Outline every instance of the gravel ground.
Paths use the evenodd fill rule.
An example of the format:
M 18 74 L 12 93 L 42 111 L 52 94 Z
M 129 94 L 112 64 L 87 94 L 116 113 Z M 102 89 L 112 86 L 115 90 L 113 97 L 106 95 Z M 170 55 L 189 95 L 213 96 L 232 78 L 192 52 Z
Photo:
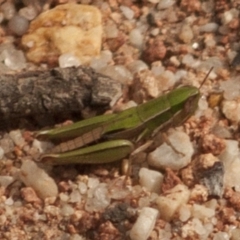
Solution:
M 210 69 L 213 68 L 200 90 L 202 95 L 195 113 L 189 120 L 175 128 L 168 129 L 165 134 L 159 133 L 154 138 L 154 145 L 132 156 L 131 176 L 127 177 L 121 174 L 121 163 L 90 165 L 47 166 L 36 161 L 40 153 L 45 152 L 51 143 L 41 142 L 34 138 L 27 127 L 1 132 L 0 149 L 0 239 L 68 239 L 72 240 L 93 239 L 130 239 L 134 240 L 155 239 L 196 239 L 233 240 L 240 239 L 240 191 L 239 182 L 240 160 L 239 137 L 240 105 L 240 93 L 238 72 L 240 43 L 239 38 L 239 1 L 158 0 L 132 1 L 127 0 L 39 1 L 15 1 L 1 1 L 0 8 L 0 60 L 0 74 L 19 72 L 29 70 L 46 70 L 56 66 L 78 66 L 81 61 L 73 55 L 55 54 L 35 62 L 25 45 L 23 40 L 33 19 L 37 18 L 40 13 L 64 3 L 74 3 L 90 5 L 99 9 L 102 16 L 102 39 L 100 56 L 88 58 L 85 64 L 123 84 L 123 95 L 108 112 L 119 111 L 142 103 L 170 91 L 180 85 L 200 86 Z M 94 114 L 88 109 L 89 116 Z

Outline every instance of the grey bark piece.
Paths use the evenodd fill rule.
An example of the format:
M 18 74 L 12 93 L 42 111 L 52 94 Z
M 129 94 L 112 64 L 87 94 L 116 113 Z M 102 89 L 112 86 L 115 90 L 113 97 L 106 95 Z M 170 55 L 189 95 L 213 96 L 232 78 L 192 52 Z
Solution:
M 68 116 L 74 113 L 80 113 L 87 106 L 92 106 L 106 108 L 117 96 L 121 96 L 122 88 L 121 84 L 106 76 L 97 73 L 89 67 L 80 67 L 76 68 L 55 68 L 51 70 L 27 72 L 0 76 L 0 84 L 1 88 L 0 93 L 0 122 L 4 122 L 12 121 L 13 119 L 30 117 L 36 119 L 43 118 L 45 119 L 51 116 L 61 118 L 63 114 Z

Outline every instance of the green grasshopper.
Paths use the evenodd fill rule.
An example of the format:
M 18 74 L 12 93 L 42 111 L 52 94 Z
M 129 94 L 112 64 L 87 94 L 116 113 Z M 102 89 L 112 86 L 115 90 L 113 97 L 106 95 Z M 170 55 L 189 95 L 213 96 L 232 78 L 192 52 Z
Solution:
M 43 130 L 36 133 L 36 137 L 41 140 L 64 141 L 55 146 L 50 154 L 45 154 L 40 158 L 44 162 L 52 165 L 71 164 L 93 164 L 106 163 L 120 160 L 126 157 L 135 149 L 133 142 L 137 143 L 150 137 L 155 135 L 160 130 L 180 125 L 190 117 L 194 113 L 197 108 L 198 101 L 200 97 L 200 93 L 198 88 L 191 86 L 182 86 L 171 91 L 164 95 L 135 107 L 130 108 L 119 113 L 115 113 L 107 115 L 101 115 L 66 126 L 48 130 Z M 212 69 L 208 73 L 204 80 L 208 77 Z M 88 147 L 80 148 L 87 145 Z

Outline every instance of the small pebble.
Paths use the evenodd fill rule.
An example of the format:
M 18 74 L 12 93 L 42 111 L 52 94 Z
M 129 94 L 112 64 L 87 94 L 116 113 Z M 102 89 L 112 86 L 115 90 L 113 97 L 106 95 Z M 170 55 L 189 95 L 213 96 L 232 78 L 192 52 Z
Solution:
M 120 8 L 124 16 L 129 20 L 133 19 L 134 15 L 134 11 L 128 7 L 122 5 L 121 7 L 120 5 Z
M 87 192 L 87 185 L 83 182 L 79 182 L 78 187 L 81 194 L 86 194 Z
M 215 7 L 215 3 L 212 1 L 205 1 L 207 2 L 202 2 L 201 6 L 203 11 L 207 13 L 211 13 Z
M 199 69 L 206 72 L 207 73 L 210 69 L 212 67 L 214 68 L 211 72 L 209 76 L 210 79 L 214 79 L 214 78 L 216 75 L 215 71 L 216 72 L 218 70 L 222 70 L 220 69 L 224 68 L 224 64 L 225 64 L 221 59 L 215 56 L 213 57 L 209 57 L 207 60 L 203 61 L 199 67 Z
M 9 29 L 15 34 L 19 36 L 20 36 L 24 35 L 27 31 L 29 27 L 29 22 L 25 17 L 18 15 L 14 15 L 13 18 L 11 18 L 8 24 Z
M 131 240 L 147 240 L 151 233 L 155 225 L 156 219 L 158 215 L 158 211 L 155 209 L 148 207 L 146 207 L 142 209 L 139 216 L 137 220 L 130 231 L 130 236 Z
M 116 25 L 113 21 L 108 21 L 105 26 L 104 30 L 105 30 L 104 32 L 107 39 L 112 39 L 117 38 L 119 31 Z
M 0 8 L 4 15 L 4 18 L 8 20 L 12 18 L 15 15 L 16 11 L 14 4 L 10 1 L 4 1 L 6 2 L 2 4 L 1 7 L 2 8 Z
M 204 25 L 203 25 L 198 29 L 202 32 L 216 32 L 218 29 L 219 25 L 217 23 L 213 22 L 212 23 L 208 23 Z
M 1 11 L 0 13 L 0 23 L 2 23 L 4 19 L 4 15 Z
M 168 191 L 163 195 L 161 195 L 156 199 L 156 203 L 162 219 L 168 222 L 171 221 L 171 220 L 175 214 L 180 208 L 182 205 L 187 203 L 190 197 L 190 190 L 185 185 L 179 184 L 177 185 Z
M 221 90 L 223 90 L 223 94 L 225 99 L 228 100 L 233 100 L 237 99 L 240 94 L 240 86 L 239 82 L 240 78 L 238 77 L 234 77 L 236 78 L 232 78 L 227 81 L 222 81 L 220 84 Z
M 163 65 L 157 64 L 156 63 L 158 62 L 153 62 L 155 63 L 152 63 L 151 69 L 152 73 L 156 76 L 161 76 L 165 71 L 165 67 L 161 66 Z
M 240 229 L 238 228 L 236 228 L 232 230 L 231 235 L 232 233 L 231 240 L 239 240 L 240 238 Z
M 19 13 L 19 15 L 30 21 L 34 19 L 37 15 L 38 13 L 36 8 L 35 8 L 31 5 L 28 6 L 20 9 L 18 13 Z
M 74 212 L 75 211 L 72 206 L 68 204 L 64 204 L 61 209 L 61 214 L 66 217 L 67 217 L 71 216 Z
M 81 201 L 81 195 L 79 191 L 77 190 L 73 190 L 71 194 L 70 195 L 69 202 L 74 203 L 80 203 Z
M 96 188 L 99 184 L 99 180 L 96 178 L 90 178 L 89 177 L 88 182 L 87 184 L 88 188 L 93 189 L 91 188 Z
M 232 18 L 238 17 L 239 13 L 240 12 L 236 9 L 232 9 L 228 11 L 225 11 L 222 16 L 221 21 L 223 25 L 227 25 L 229 23 L 234 19 Z
M 191 209 L 192 207 L 190 205 L 184 204 L 180 207 L 179 212 L 179 218 L 182 222 L 186 222 L 191 216 Z
M 22 165 L 21 168 L 19 176 L 26 186 L 32 187 L 41 199 L 44 199 L 50 197 L 56 197 L 58 194 L 58 189 L 56 184 L 54 180 L 42 169 L 37 166 L 33 161 L 29 160 L 25 160 Z
M 40 203 L 41 201 L 37 196 L 34 190 L 30 187 L 25 187 L 21 189 L 21 195 L 25 202 L 26 201 L 28 203 Z
M 19 50 L 8 48 L 3 51 L 2 54 L 4 58 L 4 63 L 9 69 L 14 70 L 21 70 L 25 68 L 26 66 L 26 59 L 24 53 L 20 50 Z
M 9 206 L 13 205 L 14 201 L 13 201 L 12 197 L 10 197 L 5 200 L 5 204 Z
M 157 37 L 153 40 L 149 41 L 147 45 L 145 50 L 143 52 L 143 58 L 146 62 L 150 64 L 156 61 L 162 60 L 166 56 L 167 50 L 167 49 L 164 43 L 161 39 L 160 37 Z
M 192 216 L 198 219 L 203 220 L 206 218 L 211 218 L 215 216 L 215 210 L 211 209 L 201 205 L 197 204 L 193 204 L 192 209 Z
M 192 221 L 193 228 L 198 235 L 200 236 L 205 234 L 206 232 L 205 228 L 204 227 L 202 222 L 197 218 L 193 218 Z
M 164 168 L 168 167 L 174 170 L 178 170 L 186 166 L 190 163 L 192 155 L 193 155 L 194 151 L 192 144 L 190 141 L 189 137 L 186 133 L 178 131 L 177 131 L 170 133 L 172 134 L 168 136 L 168 141 L 169 141 L 171 145 L 164 143 L 159 147 L 148 155 L 148 161 L 149 165 L 158 168 Z
M 105 51 L 102 51 L 100 57 L 96 58 L 93 58 L 91 61 L 90 66 L 98 72 L 102 69 L 106 67 L 107 67 L 108 64 L 111 63 L 112 59 L 112 55 L 113 55 L 111 51 L 107 50 L 103 50 Z
M 158 28 L 154 28 L 151 32 L 152 37 L 153 36 L 157 36 L 159 34 L 160 30 Z
M 14 182 L 15 179 L 11 176 L 1 176 L 0 174 L 0 186 L 5 187 L 5 188 L 9 185 Z
M 214 235 L 213 240 L 230 240 L 229 235 L 227 232 L 222 232 L 220 231 L 215 234 Z
M 48 205 L 44 207 L 44 213 L 46 214 L 50 214 L 48 215 L 53 216 L 55 217 L 59 215 L 60 214 L 60 210 L 59 207 L 57 207 L 53 205 Z
M 61 54 L 58 59 L 59 63 L 59 67 L 62 68 L 73 67 L 77 67 L 81 65 L 81 62 L 80 61 L 74 54 L 70 53 L 63 53 L 65 54 Z
M 175 2 L 174 0 L 160 0 L 157 6 L 158 11 L 159 10 L 163 10 L 168 8 L 172 6 Z
M 0 160 L 2 160 L 4 156 L 4 150 L 0 145 Z
M 147 64 L 141 60 L 136 60 L 127 65 L 127 68 L 132 72 L 130 73 L 134 74 L 141 71 L 146 70 L 149 68 Z
M 182 63 L 184 64 L 188 67 L 193 68 L 198 68 L 200 66 L 201 62 L 200 60 L 196 59 L 190 54 L 187 54 L 183 56 Z
M 160 193 L 162 182 L 163 184 L 163 175 L 159 172 L 152 170 L 150 170 L 146 168 L 141 168 L 139 172 L 139 181 L 141 186 L 145 187 L 148 191 L 158 193 Z
M 140 49 L 143 47 L 143 36 L 140 30 L 135 28 L 135 29 L 132 30 L 129 34 L 129 39 L 132 45 Z
M 68 202 L 69 198 L 69 195 L 63 192 L 62 191 L 59 195 L 59 200 L 60 198 L 61 202 Z
M 159 0 L 148 0 L 148 2 L 155 4 L 159 2 Z
M 13 140 L 14 144 L 20 147 L 23 147 L 26 143 L 24 139 L 20 130 L 14 130 L 10 132 L 9 135 L 12 140 Z
M 181 63 L 180 62 L 177 58 L 176 56 L 172 56 L 172 58 L 171 56 L 169 60 L 174 66 L 179 67 Z
M 194 37 L 193 32 L 189 24 L 185 23 L 181 26 L 181 27 L 180 31 L 178 37 L 179 35 L 179 39 L 183 41 L 185 43 L 190 43 L 192 41 L 193 37 Z
M 87 199 L 85 205 L 85 210 L 89 212 L 95 212 L 102 211 L 107 207 L 108 207 L 111 201 L 108 190 L 106 187 L 106 184 L 99 184 L 96 188 L 92 189 L 92 196 L 88 198 Z
M 228 119 L 234 123 L 237 124 L 240 122 L 240 101 L 233 101 L 235 100 L 230 101 L 224 100 L 222 103 L 222 111 L 223 113 L 226 117 Z
M 232 140 L 225 140 L 226 147 L 224 151 L 219 155 L 219 159 L 223 162 L 225 170 L 224 181 L 224 186 L 233 188 L 237 191 L 240 191 L 240 174 L 239 176 L 240 168 L 240 161 L 239 154 L 240 154 L 239 150 L 238 141 Z
M 84 237 L 80 236 L 82 235 L 76 234 L 71 234 L 71 236 L 70 240 L 84 240 Z M 83 1 L 82 0 L 82 2 L 83 2 Z
M 99 72 L 105 75 L 110 77 L 115 80 L 123 84 L 131 84 L 133 77 L 130 71 L 123 65 L 119 65 L 111 66 L 113 65 L 109 65 L 104 68 L 99 70 Z
M 14 147 L 14 144 L 12 140 L 9 136 L 9 135 L 6 134 L 1 140 L 0 138 L 0 143 L 2 150 L 3 148 L 4 153 L 8 153 L 13 151 Z
M 218 29 L 218 32 L 223 35 L 225 35 L 229 34 L 230 30 L 230 28 L 226 25 L 222 26 L 221 25 Z
M 187 76 L 187 71 L 183 70 L 177 70 L 177 72 L 175 74 L 175 81 L 177 82 L 181 79 Z

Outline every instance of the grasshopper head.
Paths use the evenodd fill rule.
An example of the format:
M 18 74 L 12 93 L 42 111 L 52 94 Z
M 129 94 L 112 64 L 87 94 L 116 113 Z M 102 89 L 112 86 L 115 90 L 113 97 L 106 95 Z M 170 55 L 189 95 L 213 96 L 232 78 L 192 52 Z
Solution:
M 191 86 L 184 86 L 174 90 L 168 94 L 168 99 L 172 108 L 172 112 L 174 116 L 176 124 L 174 125 L 178 125 L 185 121 L 192 115 L 193 115 L 197 108 L 199 99 L 200 97 L 200 93 L 198 88 Z

